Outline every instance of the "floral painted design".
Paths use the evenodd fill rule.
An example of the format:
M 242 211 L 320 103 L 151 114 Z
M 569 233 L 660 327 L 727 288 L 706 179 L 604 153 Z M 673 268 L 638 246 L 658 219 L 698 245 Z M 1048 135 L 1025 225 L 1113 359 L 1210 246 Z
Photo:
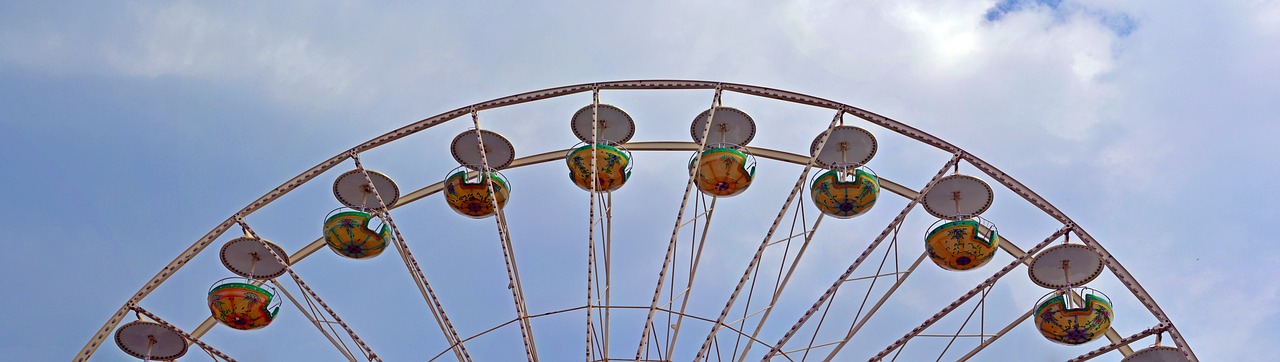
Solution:
M 510 188 L 505 179 L 495 172 L 485 172 L 474 180 L 467 180 L 467 171 L 459 171 L 446 179 L 445 186 L 445 198 L 447 203 L 455 212 L 473 218 L 484 218 L 495 214 L 496 210 L 494 206 L 495 194 L 498 207 L 504 206 L 509 196 Z M 492 180 L 493 195 L 489 191 L 489 180 Z
M 605 192 L 617 190 L 623 186 L 630 175 L 630 158 L 626 152 L 612 146 L 597 143 L 595 147 L 596 178 L 595 191 L 600 192 Z M 578 148 L 570 152 L 566 159 L 570 171 L 569 176 L 576 186 L 588 191 L 592 191 L 591 177 L 592 179 L 592 145 L 586 145 Z
M 1070 308 L 1067 304 L 1066 295 L 1060 295 L 1052 297 L 1039 306 L 1035 314 L 1035 323 L 1041 334 L 1049 340 L 1068 345 L 1080 345 L 1098 339 L 1108 331 L 1113 319 L 1112 306 L 1108 300 L 1096 294 L 1084 294 L 1084 305 L 1077 308 Z
M 225 325 L 237 330 L 251 330 L 265 327 L 273 321 L 279 310 L 278 305 L 273 310 L 269 310 L 272 299 L 272 294 L 266 290 L 254 285 L 245 283 L 227 283 L 214 288 L 208 295 L 208 303 L 213 317 Z
M 696 167 L 695 186 L 702 192 L 708 195 L 723 197 L 735 196 L 747 190 L 753 180 L 755 169 L 754 165 L 750 165 L 745 154 L 732 148 L 713 148 L 703 152 L 700 161 L 694 160 L 690 165 L 691 169 Z M 695 166 L 693 162 L 699 162 Z
M 979 225 L 976 220 L 966 219 L 946 223 L 937 227 L 926 235 L 926 250 L 931 260 L 944 269 L 957 271 L 970 270 L 983 266 L 991 260 L 998 249 L 999 235 L 992 229 L 986 235 L 980 232 Z
M 838 218 L 851 218 L 865 213 L 871 209 L 877 201 L 880 189 L 878 178 L 872 174 L 860 169 L 852 173 L 840 170 L 830 170 L 818 176 L 811 185 L 811 193 L 814 204 L 820 211 L 827 215 Z M 849 181 L 845 178 L 849 176 L 853 176 Z
M 349 258 L 360 259 L 372 258 L 382 253 L 390 241 L 391 233 L 388 226 L 384 225 L 376 231 L 368 226 L 372 218 L 368 213 L 357 211 L 348 211 L 335 214 L 327 219 L 324 225 L 324 237 L 329 248 L 338 254 Z

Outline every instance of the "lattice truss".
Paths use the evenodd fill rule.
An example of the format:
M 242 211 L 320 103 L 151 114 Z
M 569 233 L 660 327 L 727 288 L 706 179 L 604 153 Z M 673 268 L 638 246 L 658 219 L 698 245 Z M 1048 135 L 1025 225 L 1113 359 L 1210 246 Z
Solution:
M 1186 340 L 1142 286 L 1099 242 L 1055 206 L 1007 174 L 955 145 L 889 118 L 845 104 L 783 90 L 719 82 L 646 80 L 584 84 L 524 93 L 467 106 L 415 122 L 340 153 L 293 178 L 233 214 L 177 256 L 114 313 L 75 358 L 86 361 L 111 336 L 126 353 L 145 359 L 178 358 L 193 345 L 213 360 L 233 360 L 234 346 L 214 347 L 218 342 L 255 344 L 248 350 L 291 344 L 311 335 L 340 359 L 511 360 L 659 361 L 952 360 L 1030 358 L 1075 355 L 1074 359 L 1197 360 Z M 367 168 L 365 163 L 388 164 L 374 149 L 437 126 L 463 128 L 450 145 L 459 167 L 446 179 L 403 194 L 387 175 Z M 572 127 L 580 145 L 516 158 L 512 142 L 497 133 L 503 108 L 529 102 L 575 99 L 586 93 L 591 102 L 573 115 Z M 693 142 L 630 141 L 637 128 L 661 123 L 635 121 L 618 107 L 600 102 L 612 92 L 670 90 L 707 105 L 689 128 Z M 323 235 L 290 253 L 269 240 L 312 235 L 272 225 L 280 219 L 254 214 L 308 184 L 326 187 L 332 170 L 346 169 L 331 189 L 347 211 L 329 213 Z M 757 132 L 750 115 L 727 104 L 733 96 L 740 105 L 771 102 L 832 115 L 829 121 L 771 128 L 810 129 L 818 133 L 806 154 L 746 145 Z M 410 287 L 396 286 L 426 307 L 392 311 L 421 328 L 407 330 L 360 320 L 386 302 L 365 297 L 364 291 L 403 279 L 406 270 Z M 240 277 L 209 289 L 210 314 L 197 324 L 161 315 L 187 315 L 203 307 L 147 297 L 159 288 L 214 280 L 229 269 Z M 885 151 L 909 143 L 941 156 L 931 164 L 916 156 L 909 165 L 880 165 L 882 176 L 869 169 L 877 147 Z M 524 171 L 526 166 L 565 172 L 556 162 L 566 162 L 575 191 L 566 193 L 531 185 L 515 192 L 509 181 L 554 182 Z M 428 198 L 444 199 L 458 214 L 426 220 L 403 206 Z M 635 164 L 661 163 L 659 155 L 676 156 L 673 167 L 646 167 L 630 181 L 665 184 L 631 196 L 622 190 Z M 1036 214 L 1040 221 L 1004 226 L 998 237 L 993 222 L 1018 214 Z M 536 205 L 506 204 L 521 193 L 545 194 Z M 277 318 L 303 329 L 287 334 L 264 327 Z M 477 251 L 451 255 L 447 243 L 482 245 Z M 202 251 L 222 242 L 220 267 Z M 349 258 L 314 262 L 325 247 Z M 674 215 L 674 220 L 633 227 L 632 222 Z M 829 192 L 839 187 L 861 191 L 860 198 Z M 397 255 L 367 262 L 389 248 Z M 638 162 L 632 151 L 656 155 Z M 734 197 L 748 189 L 765 196 Z M 993 196 L 1002 199 L 983 218 Z M 756 175 L 755 157 L 766 160 Z M 375 261 L 382 268 L 361 271 Z

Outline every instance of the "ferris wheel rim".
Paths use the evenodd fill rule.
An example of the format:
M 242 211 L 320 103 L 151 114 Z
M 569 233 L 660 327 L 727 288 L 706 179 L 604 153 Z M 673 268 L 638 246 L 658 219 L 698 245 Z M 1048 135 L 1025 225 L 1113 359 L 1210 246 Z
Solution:
M 75 360 L 85 360 L 98 348 L 114 328 L 121 323 L 132 305 L 136 305 L 198 253 L 245 217 L 357 154 L 404 137 L 459 118 L 468 113 L 591 91 L 612 90 L 716 89 L 834 110 L 852 115 L 930 146 L 956 155 L 960 159 L 968 162 L 1006 188 L 1013 191 L 1055 219 L 1072 228 L 1085 245 L 1095 250 L 1103 260 L 1106 268 L 1112 271 L 1165 328 L 1179 348 L 1188 356 L 1195 357 L 1188 344 L 1156 302 L 1122 265 L 1096 240 L 1056 207 L 1017 180 L 992 165 L 948 142 L 890 118 L 849 105 L 795 92 L 743 84 L 693 80 L 629 80 L 580 84 L 550 88 L 498 98 L 449 111 L 417 121 L 360 144 L 326 160 L 292 178 L 250 203 L 216 226 L 184 251 L 140 288 L 103 326 L 76 356 Z M 296 262 L 290 254 L 289 264 Z

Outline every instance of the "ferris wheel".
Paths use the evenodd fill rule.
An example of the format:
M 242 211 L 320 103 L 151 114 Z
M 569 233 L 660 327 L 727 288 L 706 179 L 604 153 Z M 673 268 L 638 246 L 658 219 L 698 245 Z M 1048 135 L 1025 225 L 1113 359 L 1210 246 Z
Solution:
M 416 309 L 399 312 L 430 317 L 421 330 L 377 335 L 409 335 L 418 360 L 636 361 L 973 360 L 1011 358 L 999 351 L 1069 350 L 1075 362 L 1099 357 L 1127 361 L 1198 361 L 1187 341 L 1138 281 L 1093 237 L 1055 206 L 1006 173 L 957 146 L 908 125 L 850 105 L 793 92 L 743 84 L 676 80 L 633 80 L 574 85 L 523 93 L 465 106 L 403 126 L 332 157 L 280 185 L 227 218 L 176 257 L 114 313 L 74 359 L 86 361 L 111 338 L 123 353 L 144 360 L 249 360 L 206 338 L 212 333 L 261 333 L 293 318 L 293 336 L 312 337 L 338 360 L 379 361 L 406 345 L 368 338 L 380 326 L 350 317 L 375 301 L 354 302 L 326 281 L 336 273 L 365 284 L 372 277 L 359 269 L 378 262 L 403 271 L 376 278 L 400 280 L 407 270 Z M 522 157 L 516 148 L 537 142 L 503 135 L 514 131 L 510 123 L 488 122 L 486 117 L 500 108 L 578 98 L 586 105 L 555 106 L 577 143 Z M 633 140 L 641 128 L 662 125 L 631 114 L 620 93 L 668 91 L 702 99 L 702 107 L 689 110 L 688 141 Z M 390 177 L 421 163 L 380 160 L 374 149 L 414 135 L 445 129 L 456 126 L 427 157 L 456 165 L 429 172 L 446 176 L 411 185 Z M 307 186 L 322 185 L 330 208 L 300 211 L 315 220 L 308 235 L 278 231 L 255 213 Z M 179 273 L 211 285 L 196 304 L 175 306 L 151 294 Z M 418 224 L 440 229 L 484 227 L 488 233 L 469 235 L 449 248 L 481 247 L 457 254 L 429 245 Z M 830 120 L 757 119 L 749 106 L 766 101 L 828 114 Z M 771 148 L 750 145 L 761 133 L 803 129 L 813 128 L 812 143 Z M 948 156 L 933 163 L 876 163 L 876 155 L 899 153 L 906 143 Z M 999 209 L 1018 205 L 1048 220 L 1038 236 Z M 422 222 L 420 217 L 403 217 L 409 205 L 432 204 L 455 214 Z M 205 317 L 200 324 L 180 325 L 167 311 L 196 311 Z M 568 196 L 522 181 L 559 182 L 574 189 Z M 467 267 L 494 271 L 482 282 L 470 277 Z M 626 194 L 646 183 L 663 185 L 642 194 Z M 484 262 L 467 259 L 471 252 L 489 253 Z M 219 268 L 189 268 L 212 259 Z M 521 199 L 557 198 L 521 206 Z M 326 264 L 324 274 L 303 267 Z

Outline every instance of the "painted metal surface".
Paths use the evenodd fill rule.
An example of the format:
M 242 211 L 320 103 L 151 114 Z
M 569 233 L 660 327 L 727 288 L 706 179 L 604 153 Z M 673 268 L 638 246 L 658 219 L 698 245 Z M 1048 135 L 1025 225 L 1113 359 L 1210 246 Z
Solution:
M 848 105 L 798 93 L 748 85 L 717 82 L 668 80 L 639 80 L 582 84 L 525 93 L 496 99 L 457 109 L 410 124 L 352 148 L 350 152 L 363 152 L 475 111 L 500 107 L 602 89 L 718 89 L 848 112 L 872 123 L 947 152 L 956 154 L 1008 189 L 1022 197 L 1065 225 L 1070 225 L 1085 245 L 1093 249 L 1100 255 L 1104 264 L 1163 326 L 1161 332 L 1167 332 L 1178 348 L 1189 361 L 1197 360 L 1185 340 L 1165 314 L 1127 270 L 1095 239 L 1054 206 L 1016 180 L 982 160 L 947 142 L 891 119 Z M 86 360 L 124 317 L 131 307 L 141 300 L 241 219 L 349 158 L 348 152 L 343 152 L 300 174 L 262 196 L 222 222 L 184 251 L 153 277 L 118 310 L 105 323 L 76 356 L 76 360 Z M 314 243 L 303 249 L 314 251 Z M 299 260 L 308 255 L 295 253 Z M 1115 348 L 1125 349 L 1128 345 L 1120 345 Z
M 390 233 L 389 226 L 384 224 L 376 228 L 371 224 L 372 218 L 368 213 L 357 211 L 346 211 L 337 213 L 326 219 L 323 228 L 324 239 L 331 250 L 342 256 L 355 259 L 366 259 L 378 256 L 384 251 L 390 242 Z
M 607 192 L 620 189 L 631 175 L 631 157 L 626 151 L 613 146 L 598 144 L 594 146 L 588 145 L 579 147 L 569 152 L 565 159 L 569 169 L 569 177 L 574 184 L 586 191 Z M 591 180 L 594 176 L 597 185 L 592 185 Z
M 754 179 L 756 168 L 745 154 L 735 149 L 719 147 L 720 148 L 712 148 L 702 152 L 702 156 L 696 160 L 697 164 L 690 164 L 690 168 L 696 168 L 695 184 L 699 191 L 709 195 L 727 197 L 738 195 L 746 191 Z
M 829 170 L 819 175 L 811 184 L 811 200 L 821 213 L 838 218 L 846 219 L 855 217 L 869 212 L 879 198 L 880 190 L 879 178 L 873 174 L 860 169 L 850 172 L 839 170 Z

